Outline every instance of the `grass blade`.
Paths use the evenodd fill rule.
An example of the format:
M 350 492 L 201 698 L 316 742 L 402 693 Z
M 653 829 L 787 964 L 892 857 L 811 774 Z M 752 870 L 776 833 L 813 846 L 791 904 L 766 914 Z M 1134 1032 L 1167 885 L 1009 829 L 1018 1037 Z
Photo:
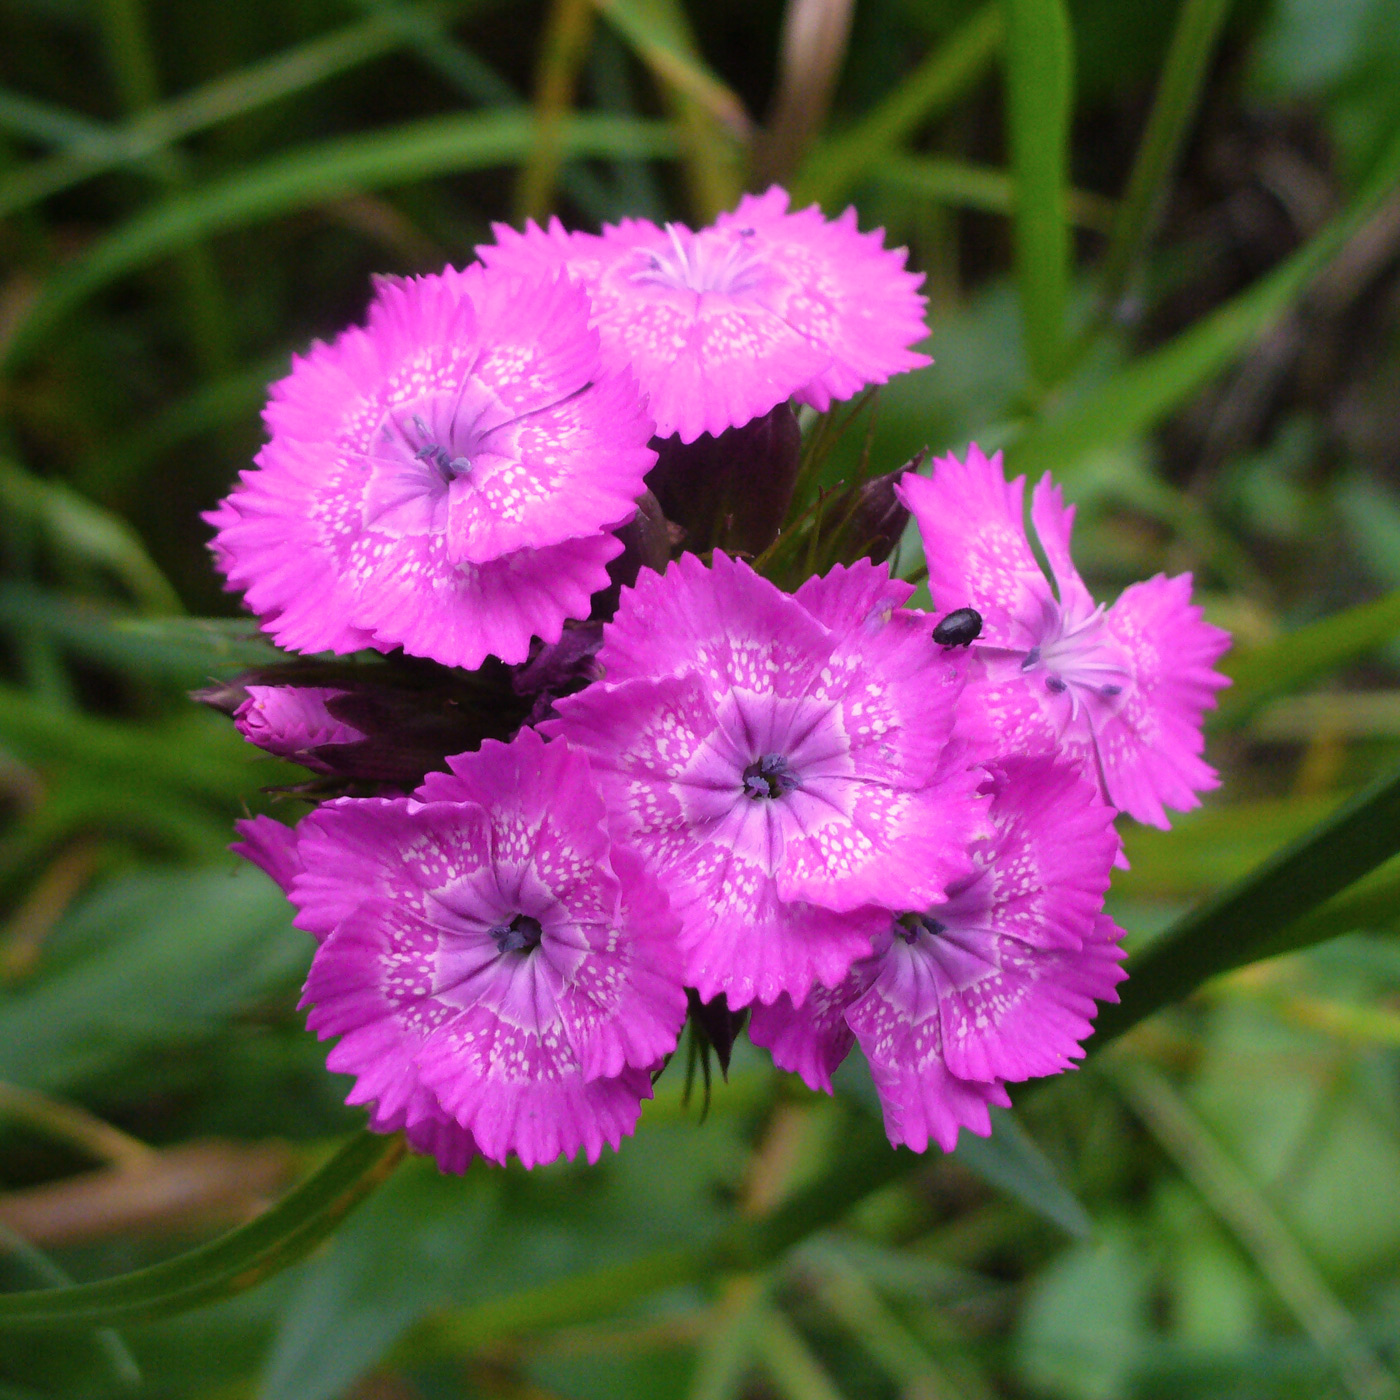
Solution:
M 13 373 L 74 310 L 115 279 L 209 234 L 278 217 L 343 196 L 346 192 L 403 183 L 444 173 L 513 164 L 526 156 L 534 143 L 534 118 L 526 111 L 457 114 L 301 148 L 162 203 L 129 221 L 52 279 L 14 331 L 3 368 Z M 676 144 L 669 125 L 615 117 L 577 116 L 566 122 L 561 141 L 566 156 L 674 156 Z
M 1137 152 L 1104 261 L 1100 294 L 1104 312 L 1111 312 L 1121 298 L 1133 268 L 1151 234 L 1168 181 L 1194 116 L 1216 43 L 1232 0 L 1183 0 L 1150 115 Z
M 1233 682 L 1208 720 L 1211 729 L 1230 729 L 1242 725 L 1267 701 L 1294 690 L 1379 647 L 1400 634 L 1400 589 L 1383 597 L 1305 625 L 1270 642 L 1224 659 L 1222 666 Z
M 516 219 L 543 221 L 552 208 L 554 191 L 562 161 L 560 142 L 562 125 L 573 105 L 578 76 L 589 55 L 593 36 L 594 0 L 553 0 L 542 39 L 536 86 L 536 139 L 531 153 L 519 172 L 516 199 Z
M 1111 1075 L 1136 1113 L 1223 1223 L 1229 1227 L 1313 1343 L 1331 1359 L 1348 1392 L 1357 1400 L 1395 1400 L 1400 1394 L 1400 1381 L 1384 1367 L 1363 1337 L 1356 1322 L 1249 1177 L 1223 1150 L 1164 1076 L 1147 1065 L 1117 1066 Z
M 1400 135 L 1397 131 L 1366 184 L 1349 206 L 1278 267 L 1158 350 L 1139 357 L 1061 415 L 1035 426 L 1007 449 L 1008 466 L 1028 474 L 1033 480 L 1052 467 L 1061 482 L 1069 482 L 1096 457 L 1121 447 L 1160 422 L 1217 373 L 1227 367 L 1287 312 L 1306 288 L 1361 231 L 1400 180 Z
M 13 135 L 48 146 L 62 147 L 105 137 L 106 127 L 79 113 L 38 101 L 25 95 L 0 88 L 0 128 Z
M 167 1261 L 108 1280 L 66 1287 L 0 1295 L 0 1331 L 64 1329 L 152 1319 L 176 1313 L 249 1289 L 300 1259 L 391 1173 L 405 1152 L 401 1135 L 378 1135 L 365 1131 L 352 1138 L 321 1167 L 267 1212 L 207 1245 Z
M 1027 353 L 1032 372 L 1043 390 L 1054 384 L 1063 365 L 1071 249 L 1067 203 L 1070 121 L 1072 113 L 1073 61 L 1071 29 L 1063 0 L 1006 0 L 1007 36 L 1007 113 L 1010 160 L 1016 184 L 1015 225 L 1015 265 Z
M 1307 914 L 1400 852 L 1400 769 L 1377 780 L 1340 807 L 1337 812 L 1212 899 L 1177 921 L 1129 964 L 1130 979 L 1123 985 L 1120 1002 L 1102 1007 L 1091 1046 L 1096 1050 L 1158 1009 L 1183 998 L 1215 975 L 1281 951 L 1280 937 Z
M 740 99 L 704 64 L 680 0 L 594 0 L 607 20 L 656 79 L 678 130 L 690 197 L 697 223 L 706 223 L 738 202 L 743 186 L 743 164 L 753 127 Z
M 973 208 L 992 213 L 1011 214 L 1015 206 L 1015 184 L 1011 176 L 1000 169 L 953 158 L 897 155 L 893 154 L 884 157 L 868 174 L 872 183 L 890 189 L 906 191 L 947 205 Z M 1105 232 L 1112 226 L 1116 205 L 1110 200 L 1090 192 L 1070 190 L 1067 197 L 1068 215 L 1075 225 L 1098 232 Z
M 27 166 L 0 184 L 0 218 L 65 189 L 79 181 L 155 155 L 188 136 L 312 87 L 328 78 L 394 50 L 406 42 L 400 28 L 376 16 L 288 50 L 147 111 L 129 124 L 91 131 L 54 157 Z
M 183 609 L 176 593 L 147 552 L 141 540 L 124 520 L 81 496 L 63 484 L 36 477 L 17 464 L 0 458 L 0 500 L 7 512 L 40 522 L 57 549 L 85 562 L 106 567 L 129 589 L 133 598 L 142 609 L 153 614 L 180 613 Z
M 1005 35 L 1001 6 L 994 0 L 979 10 L 937 48 L 880 103 L 848 131 L 819 144 L 803 164 L 792 189 L 794 208 L 814 202 L 831 207 L 843 201 L 863 179 L 876 172 L 887 153 L 915 133 L 921 125 L 966 93 L 987 70 Z

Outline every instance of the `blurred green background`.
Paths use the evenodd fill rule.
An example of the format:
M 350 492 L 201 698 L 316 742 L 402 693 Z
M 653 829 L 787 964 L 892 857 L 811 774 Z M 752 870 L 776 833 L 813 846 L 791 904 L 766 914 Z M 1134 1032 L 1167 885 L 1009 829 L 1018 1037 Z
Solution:
M 244 804 L 292 815 L 296 801 L 260 793 L 301 773 L 258 754 L 184 692 L 269 656 L 216 585 L 200 520 L 257 448 L 262 393 L 296 349 L 361 315 L 371 273 L 425 271 L 468 259 L 493 222 L 556 211 L 575 227 L 632 214 L 697 223 L 775 178 L 833 215 L 851 201 L 926 273 L 933 365 L 880 393 L 870 443 L 873 469 L 977 440 L 1033 475 L 1051 469 L 1080 507 L 1077 555 L 1100 597 L 1155 571 L 1192 569 L 1210 618 L 1236 632 L 1235 678 L 1209 735 L 1223 786 L 1170 834 L 1133 829 L 1111 904 L 1137 954 L 1179 915 L 1318 823 L 1398 756 L 1400 731 L 1400 0 L 990 0 L 422 0 L 0 0 L 0 1286 L 12 1290 L 116 1276 L 191 1249 L 278 1198 L 360 1123 L 294 1008 L 309 949 L 272 884 L 224 852 Z M 1400 871 L 1392 860 L 1336 899 L 1287 867 L 1264 902 L 1250 895 L 1139 963 L 1116 1041 L 1077 1073 L 1020 1094 L 991 1141 L 921 1158 L 886 1148 L 858 1072 L 828 1101 L 741 1052 L 702 1124 L 669 1075 L 622 1153 L 599 1164 L 447 1177 L 409 1161 L 310 1256 L 238 1296 L 152 1322 L 0 1335 L 0 1400 L 127 1395 L 269 1400 L 652 1397 L 911 1400 L 1400 1397 Z M 1372 806 L 1316 862 L 1342 886 L 1400 848 L 1400 814 Z M 850 433 L 830 474 L 854 471 L 863 433 Z M 253 1281 L 231 1267 L 213 1294 Z

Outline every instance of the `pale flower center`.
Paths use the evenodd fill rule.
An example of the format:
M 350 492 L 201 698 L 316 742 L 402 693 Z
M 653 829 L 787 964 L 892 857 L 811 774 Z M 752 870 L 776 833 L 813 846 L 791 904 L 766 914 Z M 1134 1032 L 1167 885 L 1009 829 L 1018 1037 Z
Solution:
M 1063 612 L 1058 612 L 1045 641 L 1029 650 L 1021 663 L 1022 672 L 1042 671 L 1045 675 L 1045 687 L 1051 694 L 1062 694 L 1069 690 L 1074 704 L 1084 695 L 1110 701 L 1121 695 L 1133 678 L 1120 647 L 1108 632 L 1104 607 L 1101 603 L 1091 613 L 1077 621 L 1070 621 Z
M 766 277 L 765 269 L 748 244 L 753 230 L 706 230 L 698 233 L 669 222 L 665 227 L 670 246 L 662 249 L 638 249 L 636 256 L 637 266 L 627 274 L 634 284 L 659 286 L 702 293 L 742 294 L 756 290 Z

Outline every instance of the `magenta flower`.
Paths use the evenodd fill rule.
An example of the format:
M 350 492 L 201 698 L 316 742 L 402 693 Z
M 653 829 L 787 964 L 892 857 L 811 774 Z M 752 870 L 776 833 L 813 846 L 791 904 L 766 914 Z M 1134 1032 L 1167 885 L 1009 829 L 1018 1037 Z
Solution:
M 619 834 L 647 858 L 680 917 L 686 980 L 707 1000 L 723 992 L 732 1008 L 786 994 L 800 1003 L 815 982 L 836 986 L 889 919 L 877 906 L 927 905 L 968 869 L 967 841 L 981 819 L 974 775 L 947 761 L 960 683 L 954 668 L 919 628 L 891 625 L 890 616 L 912 590 L 872 564 L 837 570 L 805 591 L 810 609 L 717 550 L 712 569 L 687 555 L 660 576 L 645 570 L 634 590 L 626 590 L 598 657 L 604 680 L 558 703 L 553 729 L 589 752 Z
M 834 990 L 817 989 L 799 1008 L 786 998 L 751 1013 L 750 1036 L 814 1088 L 831 1090 L 831 1074 L 859 1040 L 880 1094 L 890 1141 L 923 1151 L 931 1139 L 950 1152 L 961 1126 L 983 1135 L 989 1131 L 988 1105 L 1008 1103 L 1004 1083 L 1061 1072 L 1079 1058 L 1099 1000 L 1116 1000 L 1115 986 L 1123 977 L 1118 927 L 1100 912 L 1118 845 L 1110 810 L 1071 765 L 1040 758 L 1007 760 L 991 778 L 990 834 L 973 843 L 974 872 L 952 886 L 946 898 L 914 913 L 888 916 L 877 949 Z
M 297 831 L 269 816 L 260 815 L 235 821 L 234 826 L 241 840 L 230 845 L 229 849 L 260 869 L 272 879 L 285 894 L 289 894 L 293 880 L 304 871 L 297 850 Z
M 372 1127 L 409 1129 L 411 1142 L 430 1143 L 446 1169 L 461 1169 L 474 1150 L 498 1163 L 514 1152 L 527 1167 L 582 1150 L 590 1160 L 632 1130 L 651 1085 L 649 1071 L 674 1049 L 685 1011 L 671 916 L 664 897 L 634 854 L 611 843 L 587 759 L 561 742 L 546 744 L 528 729 L 509 745 L 488 741 L 480 751 L 451 759 L 452 774 L 432 774 L 413 799 L 344 800 L 323 806 L 301 823 L 297 851 L 305 870 L 292 884 L 298 924 L 320 937 L 303 998 L 312 1030 L 341 1039 L 328 1056 L 329 1068 L 356 1076 L 348 1101 L 373 1105 Z
M 1108 802 L 1140 821 L 1166 828 L 1165 806 L 1184 811 L 1199 804 L 1196 793 L 1216 786 L 1216 772 L 1203 762 L 1202 715 L 1228 680 L 1211 668 L 1229 644 L 1229 634 L 1202 621 L 1201 608 L 1191 605 L 1191 576 L 1158 577 L 1129 586 L 1112 606 L 1095 605 L 1071 562 L 1069 544 L 1074 512 L 1047 476 L 1034 487 L 1031 516 L 1054 581 L 1046 580 L 1028 541 L 1022 517 L 1024 478 L 1006 482 L 998 453 L 989 460 L 973 444 L 965 462 L 951 455 L 936 460 L 932 479 L 907 474 L 898 489 L 922 533 L 933 598 L 941 611 L 972 607 L 982 615 L 982 635 L 973 644 L 968 690 L 969 710 L 979 710 L 994 751 L 1002 753 L 1062 753 L 1076 760 L 1098 781 Z
M 923 277 L 904 270 L 905 251 L 883 248 L 883 231 L 859 234 L 853 208 L 831 223 L 814 207 L 789 215 L 787 193 L 775 186 L 762 196 L 745 196 L 736 210 L 696 233 L 682 225 L 627 219 L 597 235 L 566 232 L 555 219 L 547 230 L 528 223 L 523 234 L 497 224 L 497 243 L 477 249 L 490 266 L 538 275 L 565 268 L 590 294 L 607 364 L 631 369 L 649 400 L 658 436 L 678 435 L 684 443 L 748 423 L 793 396 L 821 409 L 895 373 L 930 363 L 907 348 L 927 334 L 918 287 Z
M 652 429 L 629 375 L 603 370 L 585 296 L 562 279 L 526 281 L 476 266 L 435 276 L 381 281 L 364 327 L 350 328 L 329 345 L 318 343 L 273 390 L 265 415 L 271 438 L 229 498 L 206 518 L 217 530 L 212 546 L 216 562 L 280 646 L 299 651 L 403 650 L 472 669 L 490 655 L 523 662 L 533 635 L 556 642 L 565 619 L 587 616 L 592 593 L 607 585 L 606 564 L 622 547 L 608 531 L 630 518 L 655 455 L 645 446 Z
M 247 697 L 233 715 L 235 725 L 244 738 L 267 751 L 316 771 L 331 772 L 330 767 L 317 757 L 316 750 L 323 746 L 355 743 L 367 737 L 359 729 L 333 717 L 327 703 L 347 693 L 343 690 L 322 687 L 246 685 Z

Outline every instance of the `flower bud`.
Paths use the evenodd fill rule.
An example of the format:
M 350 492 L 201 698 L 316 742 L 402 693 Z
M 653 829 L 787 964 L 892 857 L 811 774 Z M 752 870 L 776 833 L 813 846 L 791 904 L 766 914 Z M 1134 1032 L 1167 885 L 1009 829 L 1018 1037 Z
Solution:
M 667 518 L 685 529 L 685 549 L 698 553 L 719 547 L 732 554 L 758 555 L 774 541 L 786 516 L 800 463 L 801 435 L 795 414 L 786 400 L 768 413 L 715 436 L 703 434 L 687 445 L 674 438 L 652 440 L 659 460 L 646 479 Z

